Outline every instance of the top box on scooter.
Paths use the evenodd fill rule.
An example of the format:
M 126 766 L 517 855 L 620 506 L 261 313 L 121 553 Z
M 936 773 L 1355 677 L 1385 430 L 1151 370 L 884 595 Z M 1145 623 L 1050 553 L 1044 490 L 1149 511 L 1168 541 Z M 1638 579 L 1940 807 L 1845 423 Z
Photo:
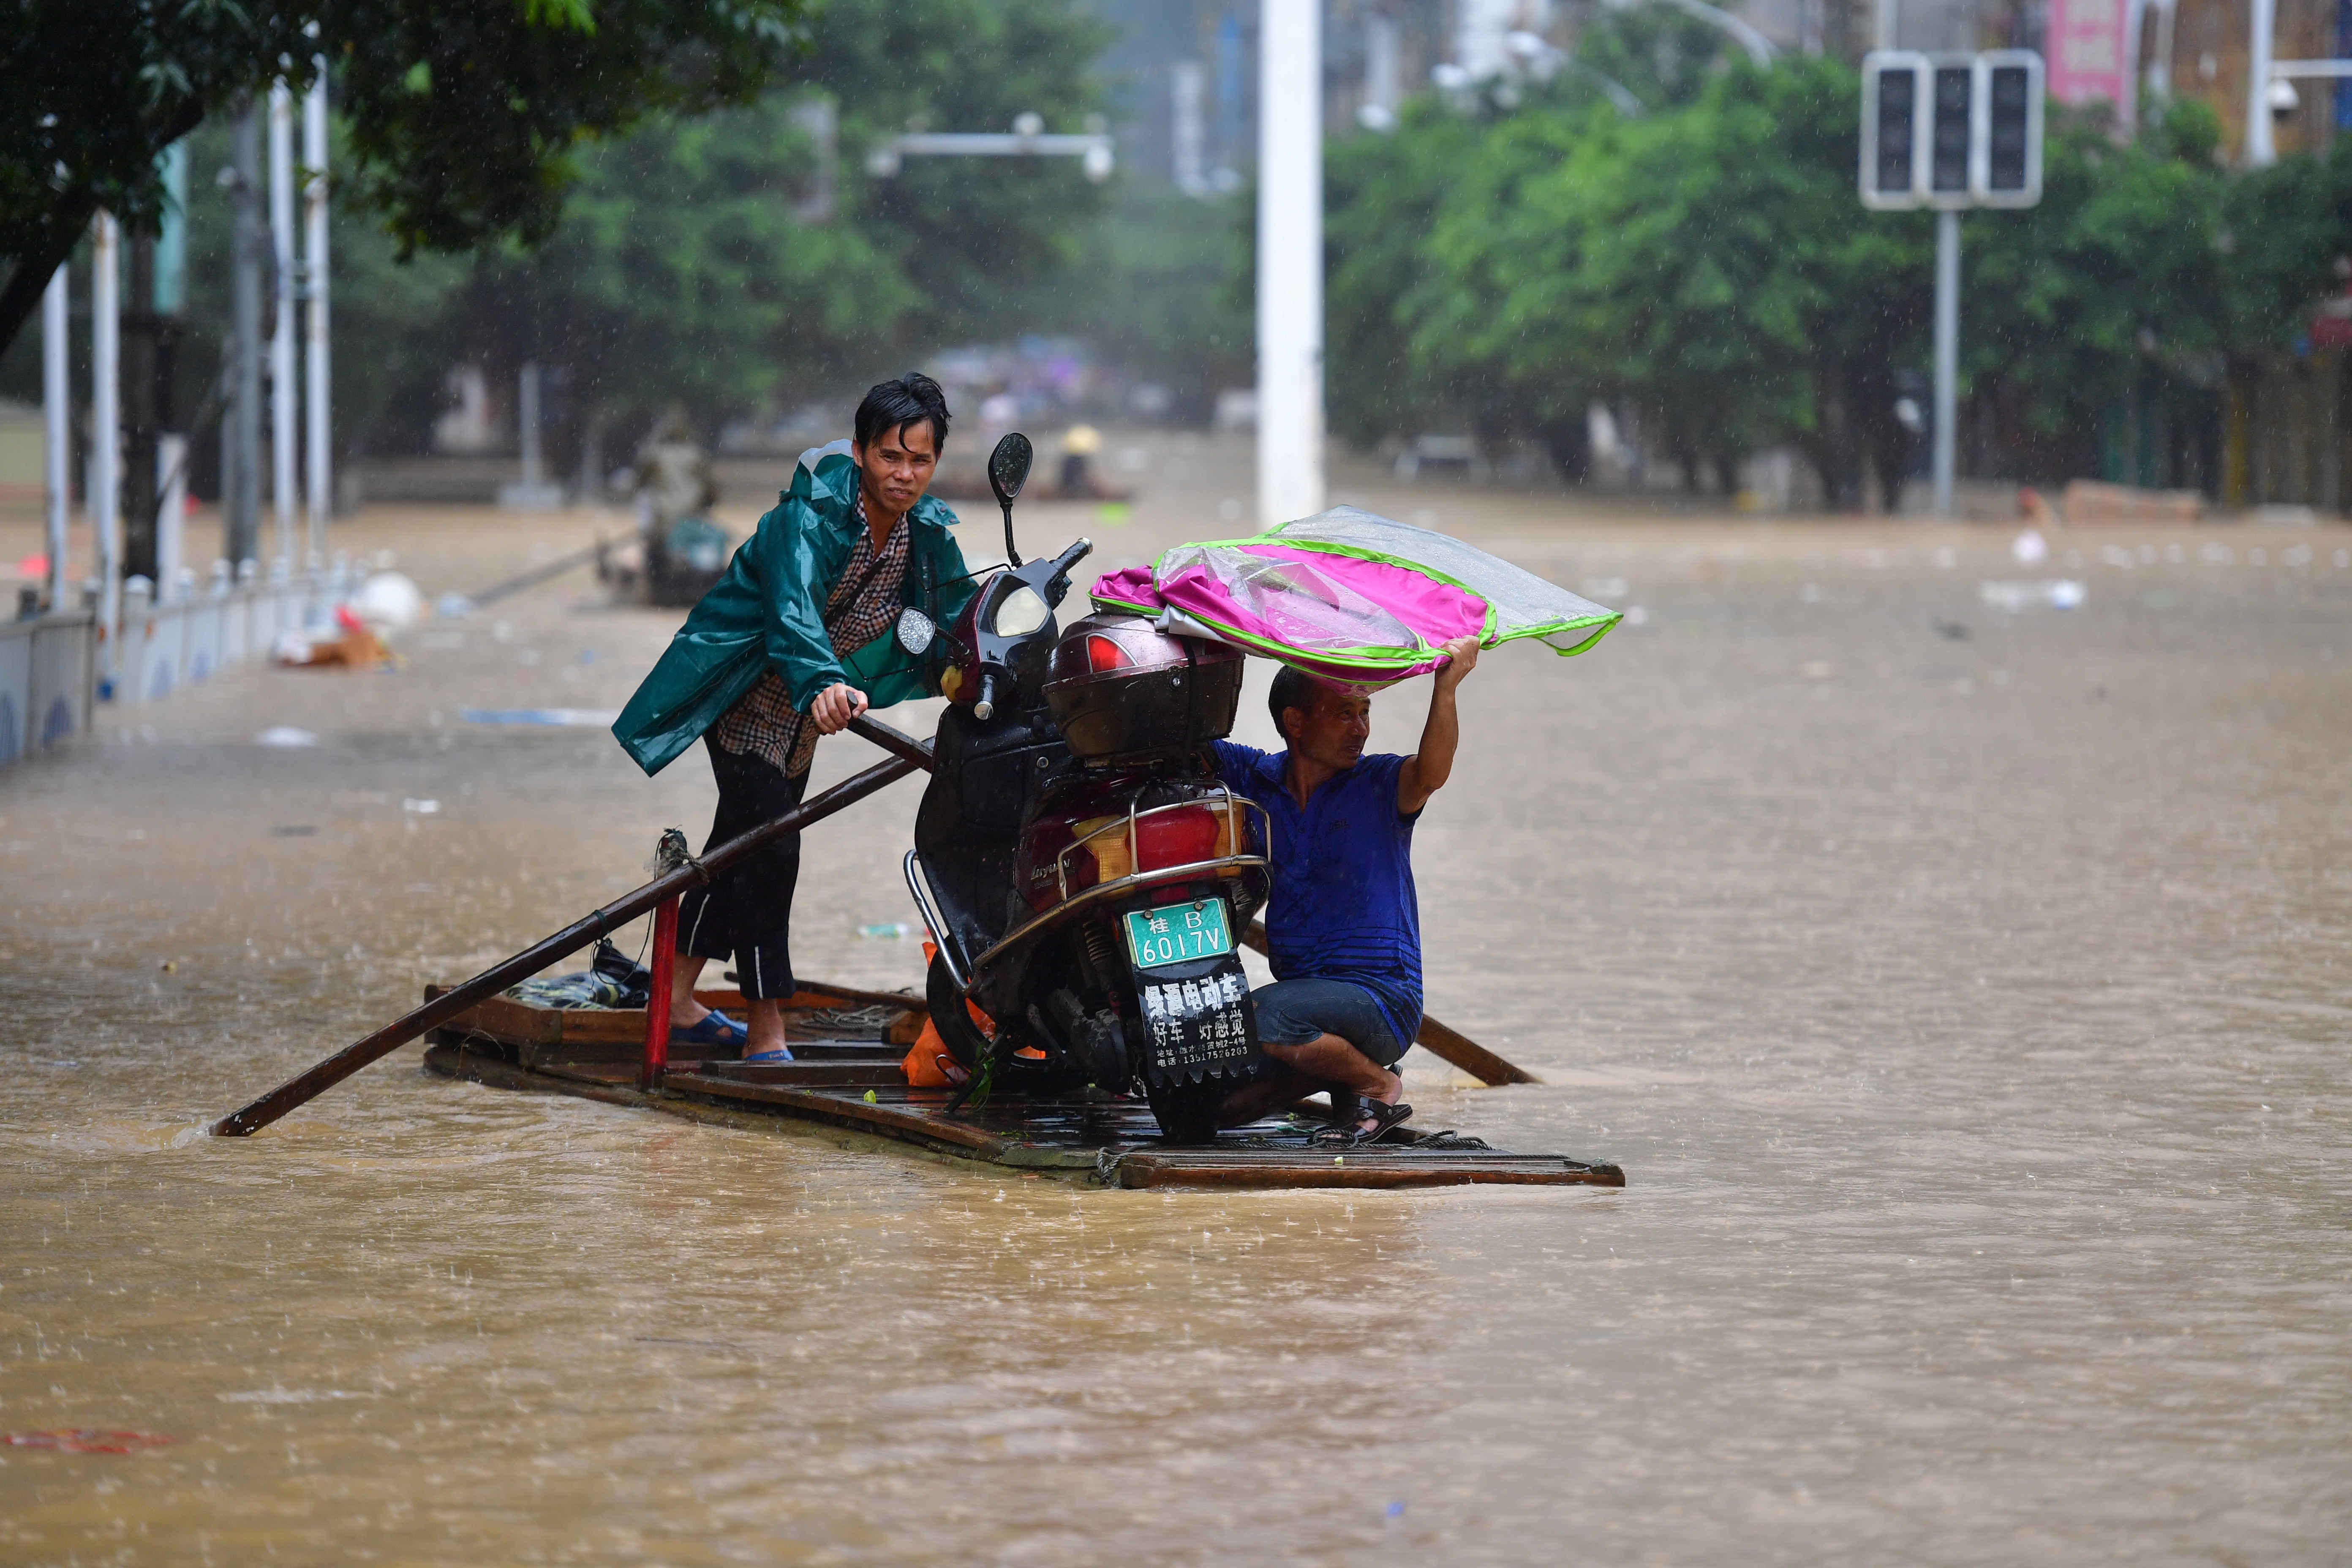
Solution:
M 1092 764 L 1129 764 L 1191 752 L 1232 731 L 1242 689 L 1244 658 L 1239 650 L 1221 643 L 1162 634 L 1147 617 L 1098 611 L 1070 626 L 1053 650 L 1043 689 L 1057 726 L 1073 752 Z

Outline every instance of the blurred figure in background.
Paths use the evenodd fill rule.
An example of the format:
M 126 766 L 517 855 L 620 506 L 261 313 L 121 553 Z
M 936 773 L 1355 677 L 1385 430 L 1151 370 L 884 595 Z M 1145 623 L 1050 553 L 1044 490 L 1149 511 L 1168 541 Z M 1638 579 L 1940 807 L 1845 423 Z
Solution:
M 1092 468 L 1093 458 L 1102 450 L 1102 437 L 1095 427 L 1082 423 L 1070 428 L 1063 437 L 1059 492 L 1062 499 L 1093 499 L 1101 494 Z
M 732 538 L 708 513 L 719 496 L 709 455 L 695 439 L 684 410 L 673 407 L 655 426 L 628 472 L 627 487 L 637 500 L 649 602 L 657 605 L 689 605 L 714 584 L 724 568 Z

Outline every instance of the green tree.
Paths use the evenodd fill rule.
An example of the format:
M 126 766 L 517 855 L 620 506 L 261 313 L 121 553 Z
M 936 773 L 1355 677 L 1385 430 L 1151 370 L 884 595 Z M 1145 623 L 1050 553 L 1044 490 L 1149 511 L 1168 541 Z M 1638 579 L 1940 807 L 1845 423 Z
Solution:
M 1455 419 L 1489 437 L 1564 432 L 1584 398 L 1603 398 L 1635 410 L 1694 484 L 1758 447 L 1789 442 L 1809 456 L 1834 507 L 1857 505 L 1871 470 L 1892 498 L 1917 445 L 1897 421 L 1898 377 L 1926 367 L 1934 220 L 1927 215 L 1864 213 L 1853 194 L 1855 77 L 1835 61 L 1785 59 L 1762 71 L 1737 60 L 1645 82 L 1644 90 L 1685 100 L 1630 121 L 1585 101 L 1536 93 L 1512 113 L 1491 93 L 1469 114 L 1416 105 L 1393 140 L 1343 142 L 1331 153 L 1332 405 L 1336 428 L 1360 443 Z M 2178 101 L 2136 140 L 2119 142 L 2107 116 L 2052 108 L 2042 204 L 2025 212 L 1976 212 L 1964 219 L 1963 432 L 1990 434 L 1984 460 L 2029 479 L 2105 473 L 2155 483 L 2215 479 L 2221 387 L 2299 348 L 2325 294 L 2352 290 L 2352 140 L 2243 175 L 2221 166 L 2218 123 L 2201 105 Z M 1644 53 L 1614 57 L 1587 52 L 1629 76 Z
M 1033 289 L 1055 290 L 1082 258 L 1105 198 L 1072 159 L 914 157 L 890 180 L 868 180 L 862 173 L 863 153 L 878 140 L 903 131 L 1003 132 L 1025 111 L 1038 113 L 1050 132 L 1076 132 L 1106 107 L 1106 86 L 1097 62 L 1112 36 L 1077 0 L 837 0 L 818 17 L 806 80 L 834 96 L 840 107 L 845 194 L 856 224 L 895 261 L 921 300 L 907 326 L 910 335 L 929 342 L 1004 331 L 1032 314 Z
M 1426 242 L 1454 177 L 1466 167 L 1488 127 L 1425 97 L 1409 102 L 1393 134 L 1355 136 L 1333 144 L 1327 157 L 1327 414 L 1332 430 L 1360 447 L 1453 418 L 1479 405 L 1476 373 L 1456 379 L 1462 363 L 1441 335 L 1424 331 L 1423 322 L 1449 302 Z
M 1721 27 L 1664 4 L 1599 8 L 1578 35 L 1575 55 L 1580 65 L 1620 84 L 1654 109 L 1683 106 L 1698 99 L 1709 79 L 1727 65 L 1728 38 Z
M 536 250 L 511 244 L 484 247 L 451 305 L 457 344 L 503 377 L 525 358 L 566 365 L 572 406 L 585 420 L 632 418 L 680 402 L 706 426 L 728 415 L 803 400 L 839 379 L 872 378 L 877 355 L 911 357 L 939 342 L 1032 329 L 1091 241 L 1103 195 L 1069 159 L 910 157 L 893 179 L 866 173 L 866 149 L 904 129 L 1001 130 L 1029 110 L 1057 130 L 1078 130 L 1101 100 L 1093 61 L 1104 38 L 1069 0 L 839 0 L 814 23 L 810 51 L 757 102 L 700 118 L 665 117 L 583 153 L 562 225 Z M 795 216 L 793 197 L 811 184 L 816 150 L 792 111 L 816 94 L 836 105 L 838 149 L 833 217 Z
M 2227 181 L 2221 196 L 2218 231 L 2212 236 L 2225 284 L 2228 349 L 2232 354 L 2249 357 L 2284 350 L 2307 331 L 2313 306 L 2323 295 L 2342 292 L 2352 277 L 2345 260 L 2352 252 L 2352 138 L 2337 136 L 2322 154 L 2293 153 L 2272 166 Z
M 2103 472 L 2102 437 L 2127 404 L 2184 405 L 2210 398 L 2232 335 L 2223 215 L 2232 182 L 2216 162 L 2220 127 L 2204 105 L 2176 100 L 2158 125 L 2131 143 L 2118 144 L 2105 114 L 2053 110 L 2045 148 L 2042 201 L 2031 210 L 1974 214 L 1964 221 L 1963 376 L 1971 402 L 1991 407 L 2003 445 L 2027 478 Z M 2278 212 L 2262 221 L 2260 252 L 2268 257 L 2292 215 Z M 2292 190 L 2291 174 L 2237 184 L 2239 190 Z
M 1711 75 L 1686 106 L 1628 121 L 1590 99 L 1544 100 L 1484 126 L 1415 116 L 1396 139 L 1423 138 L 1421 148 L 1351 155 L 1377 161 L 1374 177 L 1339 181 L 1351 205 L 1333 222 L 1345 245 L 1333 269 L 1336 316 L 1394 321 L 1410 347 L 1411 374 L 1390 383 L 1407 400 L 1434 390 L 1476 429 L 1546 436 L 1563 453 L 1590 399 L 1617 399 L 1648 412 L 1692 482 L 1761 446 L 1790 441 L 1812 458 L 1836 506 L 1858 503 L 1866 466 L 1891 488 L 1907 455 L 1908 437 L 1894 418 L 1895 367 L 1916 345 L 1924 314 L 1926 225 L 1915 215 L 1865 219 L 1852 193 L 1854 73 L 1834 60 L 1791 60 L 1766 72 L 1738 63 Z M 1398 417 L 1361 396 L 1346 429 L 1360 440 Z M 1342 383 L 1377 373 L 1366 344 L 1344 335 Z
M 754 102 L 698 115 L 663 114 L 573 152 L 561 222 L 536 248 L 506 237 L 456 255 L 403 249 L 372 210 L 340 203 L 333 212 L 336 431 L 351 451 L 415 451 L 426 444 L 449 367 L 478 361 L 503 387 L 526 358 L 562 367 L 567 381 L 549 405 L 558 447 L 572 447 L 589 423 L 624 426 L 681 402 L 706 426 L 874 372 L 877 356 L 898 369 L 937 342 L 1025 327 L 1043 311 L 1108 327 L 1134 321 L 1137 301 L 1097 290 L 1082 307 L 1054 293 L 1109 266 L 1137 265 L 1148 234 L 1104 231 L 1096 216 L 1104 195 L 1065 160 L 908 160 L 908 175 L 926 178 L 925 163 L 995 184 L 994 220 L 957 226 L 923 208 L 900 216 L 893 185 L 864 174 L 865 142 L 930 115 L 957 129 L 986 128 L 1030 107 L 1064 128 L 1079 125 L 1098 100 L 1090 31 L 1067 0 L 1007 0 L 976 26 L 969 0 L 836 0 L 811 39 Z M 215 120 L 191 141 L 191 289 L 181 409 L 194 409 L 215 374 L 227 283 L 228 205 L 211 180 L 226 157 L 226 128 Z M 814 184 L 816 150 L 794 110 L 822 93 L 844 106 L 835 218 L 794 216 Z M 1162 227 L 1193 250 L 1160 253 L 1149 264 L 1191 268 L 1199 294 L 1223 276 L 1223 230 L 1180 232 L 1172 221 Z M 963 72 L 1004 84 L 999 98 L 974 107 L 949 78 Z M 333 167 L 346 168 L 355 125 L 338 117 Z M 903 53 L 908 37 L 962 41 L 961 47 Z M 7 368 L 21 380 L 37 368 L 15 353 Z M 1083 266 L 1059 259 L 1085 246 Z
M 1059 271 L 1034 296 L 1032 321 L 1087 340 L 1098 358 L 1166 384 L 1176 417 L 1205 424 L 1218 389 L 1248 384 L 1254 375 L 1255 327 L 1246 258 L 1254 237 L 1254 205 L 1239 195 L 1197 199 L 1159 181 L 1122 177 L 1109 193 L 1108 208 L 1086 230 L 1086 248 L 1078 262 Z
M 500 237 L 543 240 L 559 217 L 579 142 L 628 129 L 654 111 L 691 113 L 754 97 L 798 39 L 806 0 L 488 0 L 456 6 L 425 0 L 305 0 L 265 6 L 226 0 L 26 0 L 0 12 L 0 251 L 14 266 L 0 296 L 0 348 L 17 336 L 52 272 L 68 258 L 100 206 L 138 230 L 155 226 L 164 200 L 155 165 L 164 149 L 282 73 L 306 86 L 317 54 L 333 60 L 354 158 L 344 188 L 383 218 L 404 255 L 420 249 L 463 250 Z

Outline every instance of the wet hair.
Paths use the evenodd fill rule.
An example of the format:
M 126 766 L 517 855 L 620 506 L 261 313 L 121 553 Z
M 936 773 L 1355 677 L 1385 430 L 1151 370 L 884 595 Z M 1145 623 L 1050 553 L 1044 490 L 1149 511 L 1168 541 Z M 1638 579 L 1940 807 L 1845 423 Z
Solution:
M 943 391 L 937 382 L 917 371 L 904 375 L 872 386 L 857 407 L 854 423 L 855 442 L 861 448 L 870 447 L 880 437 L 898 432 L 913 423 L 929 422 L 933 434 L 935 452 L 943 450 L 950 417 Z
M 1268 706 L 1277 732 L 1286 743 L 1291 739 L 1284 721 L 1284 714 L 1287 710 L 1296 709 L 1312 715 L 1327 684 L 1286 663 L 1277 669 L 1269 690 Z

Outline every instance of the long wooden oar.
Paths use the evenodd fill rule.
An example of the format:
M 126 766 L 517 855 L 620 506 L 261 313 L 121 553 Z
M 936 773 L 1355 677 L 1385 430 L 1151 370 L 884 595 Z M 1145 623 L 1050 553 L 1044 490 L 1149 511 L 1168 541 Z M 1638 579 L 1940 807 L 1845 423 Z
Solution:
M 1539 1081 L 1532 1075 L 1424 1013 L 1415 1042 L 1489 1086 Z M 1253 921 L 1244 936 L 1244 943 L 1258 953 L 1271 955 L 1264 922 Z
M 622 925 L 731 866 L 754 849 L 782 835 L 795 832 L 929 765 L 929 748 L 920 742 L 862 718 L 853 727 L 895 753 L 803 804 L 670 871 L 412 1011 L 211 1125 L 213 1134 L 232 1137 L 250 1135 L 373 1062 L 486 999 L 599 940 Z

